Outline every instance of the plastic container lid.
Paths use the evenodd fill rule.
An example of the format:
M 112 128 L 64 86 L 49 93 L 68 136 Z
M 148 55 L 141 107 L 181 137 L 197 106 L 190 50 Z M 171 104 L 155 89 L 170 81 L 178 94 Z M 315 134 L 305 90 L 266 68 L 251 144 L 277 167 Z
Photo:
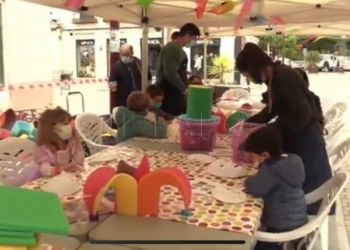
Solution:
M 216 122 L 220 121 L 221 118 L 218 116 L 212 115 L 211 118 L 205 119 L 194 119 L 187 116 L 187 114 L 185 114 L 180 116 L 177 118 L 181 121 L 197 122 L 201 122 L 206 123 Z
M 242 121 L 246 121 L 250 116 L 249 114 L 243 111 L 238 111 L 230 115 L 226 118 L 226 129 L 227 131 L 234 126 L 239 122 Z

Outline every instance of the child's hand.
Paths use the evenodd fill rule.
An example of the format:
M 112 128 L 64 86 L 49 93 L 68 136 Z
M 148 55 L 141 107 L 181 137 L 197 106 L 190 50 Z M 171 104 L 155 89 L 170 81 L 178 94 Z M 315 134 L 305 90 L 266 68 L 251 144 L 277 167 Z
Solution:
M 78 165 L 73 163 L 69 163 L 64 169 L 65 171 L 70 172 L 76 172 L 80 170 L 82 168 Z

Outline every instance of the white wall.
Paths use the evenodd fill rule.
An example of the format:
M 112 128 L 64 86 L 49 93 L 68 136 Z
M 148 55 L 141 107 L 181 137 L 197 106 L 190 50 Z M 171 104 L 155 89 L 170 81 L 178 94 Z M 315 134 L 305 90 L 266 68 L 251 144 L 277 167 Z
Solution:
M 95 30 L 77 30 L 67 31 L 63 32 L 62 40 L 63 44 L 63 52 L 58 55 L 56 53 L 56 57 L 62 56 L 64 57 L 63 62 L 64 60 L 63 69 L 65 70 L 69 70 L 73 71 L 73 78 L 77 77 L 77 51 L 76 42 L 77 40 L 92 39 L 95 41 L 95 66 L 96 78 L 103 78 L 107 77 L 108 58 L 107 53 L 107 41 L 110 37 L 110 30 L 106 28 L 107 29 Z M 134 55 L 141 58 L 141 53 L 140 40 L 142 37 L 142 32 L 140 32 L 140 29 L 128 28 L 122 28 L 119 33 L 119 39 L 127 39 L 127 43 L 133 46 L 134 50 Z M 149 38 L 161 38 L 161 32 L 150 31 Z M 56 45 L 59 51 L 59 41 Z M 58 57 L 56 61 L 62 60 Z M 54 34 L 57 40 L 57 34 Z
M 51 35 L 49 17 L 50 9 L 45 7 L 18 0 L 12 0 L 3 2 L 3 23 L 4 27 L 3 31 L 5 60 L 5 80 L 6 84 L 14 85 L 33 82 L 47 81 L 51 80 L 52 76 L 51 65 L 52 61 L 50 41 Z

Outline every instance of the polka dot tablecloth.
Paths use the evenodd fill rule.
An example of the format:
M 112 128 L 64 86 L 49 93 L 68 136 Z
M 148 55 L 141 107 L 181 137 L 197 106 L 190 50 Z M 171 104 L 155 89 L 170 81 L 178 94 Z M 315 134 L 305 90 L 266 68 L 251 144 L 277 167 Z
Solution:
M 170 125 L 174 131 L 174 132 L 169 134 L 167 138 L 160 139 L 156 139 L 143 137 L 135 137 L 132 139 L 137 140 L 165 143 L 176 144 L 180 144 L 180 140 L 179 129 L 176 129 L 177 123 Z M 217 148 L 227 148 L 231 147 L 231 136 L 226 134 L 217 134 L 216 147 Z
M 247 195 L 245 202 L 237 204 L 229 204 L 220 202 L 216 200 L 209 195 L 204 195 L 193 192 L 191 206 L 190 205 L 191 216 L 187 217 L 183 217 L 179 213 L 183 208 L 183 202 L 179 192 L 170 186 L 166 186 L 162 188 L 160 211 L 159 215 L 151 215 L 151 217 L 155 217 L 167 220 L 173 220 L 189 224 L 203 227 L 233 231 L 252 235 L 258 228 L 262 211 L 262 201 Z M 188 154 L 182 153 L 155 151 L 149 151 L 133 148 L 116 146 L 103 151 L 99 154 L 115 156 L 115 161 L 108 163 L 112 166 L 117 166 L 119 160 L 123 160 L 134 166 L 138 165 L 143 155 L 147 155 L 152 169 L 167 167 L 178 167 L 187 174 L 192 184 L 199 181 L 202 182 L 214 183 L 225 187 L 232 188 L 243 189 L 244 178 L 235 179 L 227 178 L 221 178 L 210 175 L 205 171 L 208 164 L 187 158 Z M 89 172 L 90 172 L 100 164 L 90 163 L 88 158 L 86 161 L 86 170 L 75 176 L 82 185 Z M 37 189 L 46 181 L 42 179 L 34 182 L 27 186 L 28 188 Z M 75 196 L 65 197 L 63 202 L 78 199 L 80 194 Z M 248 174 L 253 174 L 257 171 L 252 167 L 248 167 Z

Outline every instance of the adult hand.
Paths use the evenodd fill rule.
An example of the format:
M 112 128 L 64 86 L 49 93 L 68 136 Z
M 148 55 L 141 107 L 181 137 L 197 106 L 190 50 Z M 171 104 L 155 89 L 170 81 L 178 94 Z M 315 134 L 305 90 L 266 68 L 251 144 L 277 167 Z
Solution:
M 114 92 L 117 91 L 117 83 L 115 82 L 110 82 L 109 81 L 108 86 L 110 90 L 110 91 Z

